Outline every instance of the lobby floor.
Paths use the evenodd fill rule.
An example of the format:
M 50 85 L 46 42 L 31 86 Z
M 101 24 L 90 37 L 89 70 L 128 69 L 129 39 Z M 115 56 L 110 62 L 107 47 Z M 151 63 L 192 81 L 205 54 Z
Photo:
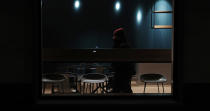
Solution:
M 144 85 L 142 84 L 137 84 L 136 81 L 132 81 L 131 86 L 133 93 L 143 93 L 144 89 Z M 147 83 L 147 84 L 146 88 L 145 93 L 158 93 L 158 87 L 156 83 L 150 84 L 152 83 Z M 167 84 L 164 84 L 164 93 L 171 93 L 171 85 Z M 161 84 L 159 84 L 159 89 L 160 93 L 163 93 L 163 89 Z
M 134 80 L 132 80 L 131 85 L 131 86 L 133 93 L 143 93 L 144 89 L 144 84 L 136 84 L 138 83 Z M 147 83 L 146 89 L 145 93 L 158 93 L 158 87 L 156 83 Z M 169 84 L 164 84 L 164 93 L 171 93 L 171 85 Z M 71 94 L 73 90 L 68 88 L 68 83 L 67 81 L 64 87 L 64 90 L 66 94 Z M 51 85 L 47 85 L 46 89 L 45 90 L 45 94 L 51 94 Z M 159 89 L 160 93 L 163 93 L 163 89 L 161 84 L 159 84 Z M 55 91 L 57 90 L 56 88 Z

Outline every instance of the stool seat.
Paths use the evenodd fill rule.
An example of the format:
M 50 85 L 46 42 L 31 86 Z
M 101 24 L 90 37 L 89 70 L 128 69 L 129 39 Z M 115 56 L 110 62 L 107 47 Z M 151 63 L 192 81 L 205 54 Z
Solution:
M 44 79 L 43 77 L 42 82 L 55 83 L 62 82 L 66 79 L 57 80 L 53 80 L 45 78 Z
M 67 72 L 62 74 L 65 75 L 67 77 L 77 77 L 77 73 Z
M 85 82 L 88 83 L 86 82 L 91 83 L 99 83 L 104 82 L 108 79 L 107 78 L 105 75 L 101 74 L 93 73 L 95 74 L 91 74 L 83 75 L 81 78 L 81 82 Z
M 140 79 L 143 83 L 144 81 L 144 94 L 145 92 L 146 84 L 149 83 L 157 83 L 158 88 L 158 93 L 159 91 L 159 84 L 158 83 L 162 83 L 163 92 L 164 94 L 164 88 L 163 83 L 167 81 L 167 80 L 163 75 L 159 74 L 153 74 L 149 73 L 151 74 L 142 74 L 140 77 Z
M 43 75 L 42 78 L 42 82 L 58 82 L 66 80 L 65 79 L 65 77 L 61 75 L 55 74 L 45 74 L 47 75 Z
M 52 93 L 54 93 L 54 90 L 55 84 L 60 84 L 60 89 L 61 87 L 63 94 L 64 92 L 63 84 L 66 79 L 63 75 L 57 74 L 46 74 L 42 76 L 43 90 L 43 95 L 45 91 L 45 85 L 48 83 L 52 84 L 52 88 L 50 89 L 52 89 Z
M 142 74 L 144 75 L 140 75 L 142 76 L 140 77 L 142 82 L 166 82 L 167 80 L 163 75 L 159 74 Z

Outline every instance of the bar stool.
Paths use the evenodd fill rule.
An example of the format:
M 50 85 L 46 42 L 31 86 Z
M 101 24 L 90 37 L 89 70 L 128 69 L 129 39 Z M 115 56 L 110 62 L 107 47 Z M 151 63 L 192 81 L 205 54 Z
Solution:
M 142 74 L 140 77 L 140 79 L 143 83 L 144 81 L 144 92 L 145 94 L 146 84 L 149 83 L 157 83 L 158 88 L 158 94 L 159 92 L 159 84 L 158 83 L 162 83 L 163 92 L 164 94 L 164 88 L 163 83 L 167 82 L 167 79 L 161 74 Z
M 59 90 L 59 87 L 62 91 L 63 94 L 64 92 L 64 87 L 63 89 L 64 82 L 66 79 L 63 75 L 57 74 L 44 74 L 42 77 L 43 92 L 41 93 L 44 94 L 45 92 L 46 83 L 47 84 L 51 84 L 52 86 L 51 90 L 53 95 L 53 93 L 55 93 L 54 89 L 56 86 Z
M 101 89 L 102 91 L 102 93 L 107 93 L 106 89 L 104 88 L 107 87 L 103 84 L 105 83 L 107 84 L 108 79 L 106 75 L 98 73 L 90 73 L 82 75 L 80 81 L 81 79 L 81 85 L 83 82 L 83 92 L 82 92 L 83 94 L 87 93 L 88 88 L 89 88 L 89 92 L 93 94 L 93 93 L 97 92 L 98 94 L 98 90 Z M 93 87 L 96 86 L 96 88 Z

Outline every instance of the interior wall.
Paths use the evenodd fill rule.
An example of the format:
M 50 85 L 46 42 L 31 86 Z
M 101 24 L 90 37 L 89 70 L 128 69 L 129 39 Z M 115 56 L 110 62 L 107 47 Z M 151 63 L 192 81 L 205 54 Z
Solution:
M 75 10 L 73 5 L 75 0 L 43 0 L 43 12 L 42 16 L 43 26 L 43 48 L 82 48 L 80 49 L 88 48 L 112 48 L 113 43 L 112 38 L 112 32 L 117 28 L 122 26 L 125 30 L 127 39 L 129 43 L 132 48 L 149 49 L 170 49 L 172 41 L 172 29 L 152 29 L 152 8 L 156 6 L 155 10 L 172 10 L 172 5 L 171 0 L 118 0 L 121 4 L 120 9 L 117 13 L 115 10 L 115 2 L 112 0 L 79 0 L 81 5 L 79 10 Z M 157 25 L 163 24 L 161 25 L 171 24 L 172 19 L 172 15 L 162 14 L 156 14 L 155 20 Z M 139 21 L 137 20 L 138 18 L 139 15 Z

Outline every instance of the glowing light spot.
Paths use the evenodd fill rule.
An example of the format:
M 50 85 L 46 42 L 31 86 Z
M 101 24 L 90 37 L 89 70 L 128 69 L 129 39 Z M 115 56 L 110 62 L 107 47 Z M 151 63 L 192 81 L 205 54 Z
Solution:
M 96 50 L 93 50 L 93 53 L 96 53 Z
M 80 1 L 78 0 L 76 0 L 74 3 L 74 5 L 75 9 L 79 9 L 80 5 Z
M 115 10 L 118 11 L 119 11 L 121 6 L 119 1 L 117 1 L 115 5 Z
M 142 14 L 140 10 L 137 11 L 136 19 L 138 24 L 140 24 L 142 19 Z

